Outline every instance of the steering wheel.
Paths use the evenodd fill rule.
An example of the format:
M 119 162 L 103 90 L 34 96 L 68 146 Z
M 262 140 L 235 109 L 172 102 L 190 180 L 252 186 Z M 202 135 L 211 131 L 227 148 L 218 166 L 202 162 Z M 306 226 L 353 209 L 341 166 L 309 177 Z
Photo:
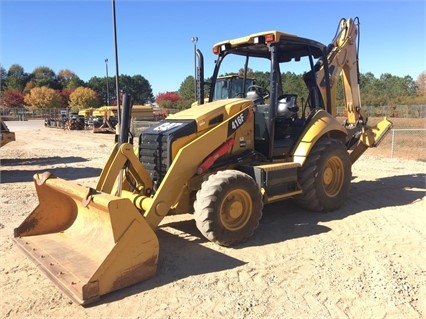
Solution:
M 254 91 L 258 94 L 257 95 L 263 99 L 267 99 L 268 98 L 270 93 L 266 88 L 256 85 L 251 85 L 247 88 L 247 92 Z

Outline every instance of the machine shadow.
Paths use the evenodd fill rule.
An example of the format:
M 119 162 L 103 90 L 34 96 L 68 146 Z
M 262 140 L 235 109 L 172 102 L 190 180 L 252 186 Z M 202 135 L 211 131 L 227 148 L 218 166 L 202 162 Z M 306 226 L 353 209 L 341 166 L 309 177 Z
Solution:
M 47 171 L 51 172 L 54 175 L 63 179 L 68 180 L 73 180 L 85 178 L 98 177 L 102 170 L 98 168 L 88 167 L 74 168 L 76 167 L 62 167 L 60 168 L 52 168 Z M 33 182 L 33 175 L 37 173 L 42 173 L 47 170 L 2 170 L 0 173 L 0 183 Z
M 156 232 L 160 243 L 160 251 L 156 276 L 150 279 L 111 293 L 101 297 L 98 301 L 85 307 L 91 307 L 112 302 L 118 301 L 132 295 L 141 293 L 191 276 L 229 270 L 247 264 L 245 262 L 199 244 L 199 240 L 192 241 L 170 233 L 159 228 Z
M 293 239 L 311 236 L 331 231 L 331 228 L 318 224 L 322 222 L 340 220 L 363 211 L 377 209 L 390 206 L 403 206 L 421 199 L 425 196 L 425 174 L 415 174 L 411 175 L 392 176 L 371 181 L 362 181 L 353 183 L 346 204 L 341 208 L 335 211 L 327 213 L 316 213 L 306 211 L 299 207 L 291 200 L 265 205 L 263 212 L 263 217 L 255 234 L 244 243 L 229 249 L 242 249 L 253 246 L 261 246 Z M 108 294 L 95 303 L 87 306 L 89 307 L 120 300 L 128 296 L 144 292 L 169 283 L 191 276 L 232 269 L 243 265 L 247 262 L 226 255 L 226 248 L 222 248 L 223 253 L 206 247 L 199 244 L 207 241 L 198 230 L 193 219 L 176 222 L 167 222 L 167 217 L 156 232 L 160 243 L 160 254 L 157 273 L 155 277 L 127 288 Z M 165 231 L 168 227 L 180 231 L 178 236 Z
M 84 158 L 80 157 L 71 156 L 67 157 L 53 156 L 52 157 L 34 158 L 21 158 L 1 159 L 1 166 L 17 166 L 30 165 L 45 166 L 53 164 L 62 163 L 66 164 L 71 163 L 83 162 L 87 162 L 88 160 Z
M 360 181 L 351 184 L 351 188 L 347 199 L 344 205 L 340 208 L 331 212 L 311 212 L 297 206 L 293 200 L 289 200 L 264 206 L 263 217 L 253 238 L 235 248 L 240 249 L 251 246 L 257 246 L 280 242 L 291 239 L 311 236 L 333 230 L 319 223 L 338 220 L 342 220 L 350 216 L 355 215 L 364 211 L 373 210 L 388 207 L 398 207 L 410 204 L 425 197 L 426 193 L 425 178 L 426 174 L 415 174 L 411 175 L 392 176 L 378 179 L 373 181 Z
M 232 249 L 242 249 L 252 246 L 261 246 L 297 238 L 310 236 L 331 231 L 330 228 L 319 224 L 325 222 L 336 220 L 340 220 L 367 210 L 373 210 L 388 207 L 394 207 L 403 206 L 424 198 L 426 189 L 426 174 L 413 174 L 409 175 L 392 176 L 378 179 L 371 181 L 360 181 L 351 184 L 351 188 L 346 203 L 340 208 L 334 211 L 325 213 L 317 212 L 311 212 L 299 207 L 291 199 L 284 201 L 265 205 L 263 211 L 263 216 L 254 236 Z M 201 234 L 196 227 L 194 221 L 167 223 L 166 219 L 163 226 L 172 227 L 190 235 L 202 238 L 201 241 L 207 241 Z

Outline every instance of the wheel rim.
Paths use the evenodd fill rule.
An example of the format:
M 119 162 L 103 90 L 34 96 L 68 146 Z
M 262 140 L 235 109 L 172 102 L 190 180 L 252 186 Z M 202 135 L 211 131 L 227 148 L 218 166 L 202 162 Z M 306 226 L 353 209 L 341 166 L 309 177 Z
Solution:
M 250 218 L 252 210 L 252 201 L 250 195 L 246 191 L 242 190 L 233 190 L 228 193 L 222 202 L 221 206 L 220 215 L 221 222 L 223 226 L 227 229 L 231 231 L 236 231 L 244 227 L 247 223 Z
M 342 160 L 338 156 L 334 156 L 329 159 L 323 172 L 323 183 L 324 189 L 326 193 L 329 197 L 333 197 L 338 195 L 342 189 L 344 178 L 344 165 Z

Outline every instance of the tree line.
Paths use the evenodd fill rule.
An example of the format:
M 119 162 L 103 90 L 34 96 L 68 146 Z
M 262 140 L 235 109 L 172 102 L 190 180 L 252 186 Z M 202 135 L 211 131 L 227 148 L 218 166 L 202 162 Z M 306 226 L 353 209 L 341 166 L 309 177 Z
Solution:
M 93 77 L 86 82 L 80 79 L 75 73 L 68 69 L 60 70 L 57 74 L 50 68 L 43 66 L 37 67 L 32 73 L 26 73 L 19 64 L 14 64 L 7 71 L 0 66 L 0 106 L 5 107 L 24 107 L 30 110 L 43 107 L 58 108 L 64 108 L 69 107 L 75 110 L 103 105 L 116 105 L 115 77 Z M 377 78 L 371 73 L 360 74 L 360 84 L 361 98 L 363 105 L 375 106 L 426 105 L 426 71 L 423 71 L 415 81 L 411 76 L 401 77 L 386 73 Z M 194 88 L 194 76 L 187 76 L 182 82 L 177 92 L 161 92 L 154 97 L 150 83 L 141 75 L 119 75 L 120 90 L 132 95 L 134 104 L 143 104 L 155 102 L 161 107 L 183 109 L 188 108 L 196 99 Z M 282 84 L 285 92 L 297 94 L 301 97 L 307 97 L 308 93 L 302 74 L 287 72 L 282 74 Z M 269 72 L 262 72 L 249 70 L 248 76 L 256 79 L 256 84 L 268 88 L 269 82 Z M 341 80 L 337 84 L 337 105 L 344 105 L 344 95 Z M 207 78 L 204 90 L 207 97 L 210 89 L 208 84 L 211 79 Z M 242 70 L 236 72 L 241 74 Z
M 426 105 L 426 71 L 423 71 L 415 80 L 410 76 L 401 77 L 386 73 L 377 78 L 370 72 L 360 75 L 359 81 L 362 104 L 375 107 L 405 105 Z M 166 92 L 157 97 L 157 101 L 164 106 L 174 105 L 178 108 L 185 108 L 196 100 L 194 92 L 194 76 L 188 76 L 181 84 L 178 92 Z M 296 74 L 292 72 L 286 72 L 281 74 L 282 80 L 282 87 L 286 93 L 293 93 L 306 98 L 308 95 L 308 90 L 303 79 L 303 74 Z M 262 72 L 249 70 L 248 77 L 256 79 L 256 84 L 269 89 L 269 72 Z M 343 106 L 345 102 L 342 82 L 339 78 L 336 91 L 336 102 L 337 106 Z M 205 96 L 208 96 L 210 88 L 208 84 L 210 79 L 206 79 L 206 84 L 204 90 Z M 240 69 L 237 74 L 243 75 L 244 71 Z
M 75 73 L 68 69 L 64 69 L 56 73 L 48 67 L 44 66 L 37 67 L 32 73 L 26 73 L 20 64 L 13 64 L 7 71 L 2 67 L 0 67 L 0 106 L 12 108 L 25 108 L 31 110 L 39 108 L 65 108 L 70 107 L 72 111 L 92 107 L 97 107 L 103 105 L 116 105 L 117 99 L 115 81 L 115 77 L 101 78 L 94 76 L 86 82 L 80 79 Z M 148 80 L 141 75 L 119 75 L 120 90 L 132 95 L 134 104 L 143 104 L 150 103 L 155 100 L 153 94 L 151 86 Z

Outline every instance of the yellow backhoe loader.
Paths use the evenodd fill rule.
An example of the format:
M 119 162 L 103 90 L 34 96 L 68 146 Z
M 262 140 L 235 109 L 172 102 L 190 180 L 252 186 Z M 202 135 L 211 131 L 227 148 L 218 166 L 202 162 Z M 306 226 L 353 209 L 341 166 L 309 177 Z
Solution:
M 393 124 L 385 118 L 372 128 L 367 123 L 367 117 L 361 108 L 358 75 L 357 35 L 359 26 L 357 19 L 341 19 L 335 38 L 328 47 L 316 41 L 277 31 L 262 32 L 218 43 L 212 49 L 217 56 L 208 103 L 204 103 L 203 91 L 199 90 L 199 106 L 173 114 L 141 133 L 138 146 L 134 148 L 129 129 L 131 109 L 131 96 L 124 95 L 120 129 L 116 144 L 94 188 L 84 187 L 57 177 L 47 172 L 34 175 L 34 180 L 40 203 L 14 232 L 15 241 L 40 267 L 57 284 L 77 302 L 87 304 L 110 292 L 139 282 L 155 275 L 160 244 L 154 231 L 167 214 L 192 213 L 201 234 L 211 241 L 224 246 L 236 245 L 252 236 L 260 221 L 264 204 L 291 198 L 304 208 L 314 211 L 332 211 L 343 205 L 350 187 L 352 165 L 368 148 L 377 146 Z M 270 80 L 268 88 L 252 86 L 245 97 L 213 101 L 216 80 L 227 57 L 242 58 L 246 71 L 251 64 L 259 65 L 257 59 L 269 66 Z M 306 62 L 308 69 L 304 76 L 308 94 L 303 97 L 288 91 L 281 78 L 289 64 Z M 347 120 L 342 124 L 335 117 L 337 79 L 342 74 L 346 103 Z M 203 87 L 203 63 L 201 51 L 198 50 L 198 87 Z
M 94 133 L 116 133 L 116 127 L 118 120 L 118 110 L 117 106 L 103 106 L 98 108 L 89 108 L 81 110 L 77 113 L 79 117 L 83 118 L 86 123 L 86 128 L 92 129 Z M 144 121 L 152 121 L 166 118 L 166 112 L 161 109 L 154 111 L 152 105 L 147 104 L 145 105 L 138 105 L 132 106 L 131 115 L 133 120 Z

